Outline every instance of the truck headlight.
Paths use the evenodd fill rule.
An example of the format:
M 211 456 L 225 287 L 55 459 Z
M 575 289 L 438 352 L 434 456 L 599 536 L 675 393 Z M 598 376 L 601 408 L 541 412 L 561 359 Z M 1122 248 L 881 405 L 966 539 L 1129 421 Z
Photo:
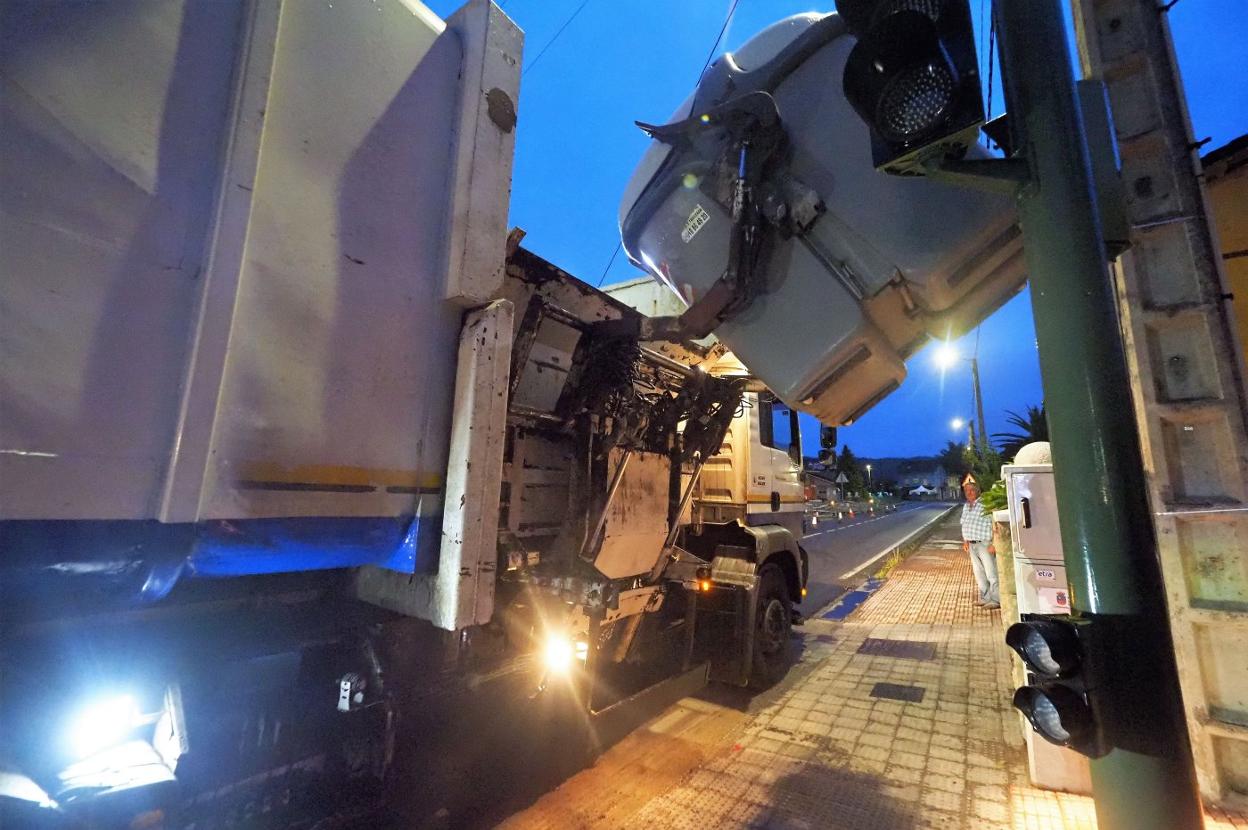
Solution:
M 564 633 L 552 633 L 547 635 L 543 651 L 543 661 L 547 675 L 567 675 L 578 662 L 585 663 L 588 655 L 588 643 L 582 640 L 576 640 Z
M 548 636 L 543 655 L 546 668 L 551 674 L 565 674 L 571 669 L 575 656 L 575 646 L 571 639 L 561 635 L 553 634 Z
M 114 697 L 98 700 L 83 707 L 72 717 L 67 736 L 69 745 L 75 757 L 82 759 L 125 741 L 137 726 L 142 724 L 143 718 L 136 700 L 130 694 L 122 694 Z

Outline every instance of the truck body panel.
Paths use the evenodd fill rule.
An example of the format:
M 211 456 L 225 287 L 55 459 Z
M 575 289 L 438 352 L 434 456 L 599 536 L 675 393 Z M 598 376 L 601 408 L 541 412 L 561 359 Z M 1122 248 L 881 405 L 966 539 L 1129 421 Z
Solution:
M 189 1 L 175 4 L 82 5 L 41 15 L 39 3 L 5 4 L 3 75 L 6 141 L 3 181 L 5 260 L 4 347 L 0 381 L 0 518 L 176 521 L 294 517 L 440 517 L 462 307 L 487 301 L 501 287 L 520 35 L 491 3 L 473 2 L 445 24 L 419 3 L 325 4 Z

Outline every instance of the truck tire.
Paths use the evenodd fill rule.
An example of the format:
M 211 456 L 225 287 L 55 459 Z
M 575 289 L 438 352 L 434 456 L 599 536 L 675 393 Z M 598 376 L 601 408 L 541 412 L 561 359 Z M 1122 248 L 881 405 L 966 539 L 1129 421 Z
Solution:
M 750 686 L 757 689 L 767 688 L 780 680 L 787 671 L 792 659 L 792 603 L 785 577 L 779 566 L 772 563 L 765 564 L 759 572 L 759 583 L 754 635 L 753 661 L 750 679 Z

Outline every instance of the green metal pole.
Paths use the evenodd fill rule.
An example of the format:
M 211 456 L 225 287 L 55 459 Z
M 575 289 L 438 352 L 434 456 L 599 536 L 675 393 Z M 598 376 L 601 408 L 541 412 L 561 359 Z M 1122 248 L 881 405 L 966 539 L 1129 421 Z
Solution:
M 1059 0 L 996 0 L 1006 98 L 1021 152 L 1030 166 L 1031 180 L 1020 188 L 1018 197 L 1052 447 L 1063 543 L 1074 612 L 1118 632 L 1132 632 L 1127 653 L 1115 653 L 1116 670 L 1147 681 L 1111 702 L 1110 717 L 1149 725 L 1150 746 L 1130 751 L 1117 747 L 1090 767 L 1100 830 L 1183 830 L 1202 827 L 1202 819 L 1167 621 L 1165 598 L 1146 497 L 1131 393 L 1096 205 L 1088 154 Z

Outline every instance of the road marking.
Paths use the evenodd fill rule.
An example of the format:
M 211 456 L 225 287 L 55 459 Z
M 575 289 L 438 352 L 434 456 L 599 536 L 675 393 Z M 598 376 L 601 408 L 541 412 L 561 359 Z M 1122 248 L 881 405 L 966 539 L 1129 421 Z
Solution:
M 800 538 L 805 539 L 820 535 L 863 525 L 889 517 L 888 513 L 863 521 L 854 521 L 850 524 L 824 530 L 816 531 L 804 535 Z M 912 512 L 920 507 L 913 507 L 905 510 L 899 511 L 892 515 L 900 515 L 906 512 Z
M 945 517 L 949 511 L 941 511 L 935 518 L 925 523 L 898 542 L 892 543 L 880 552 L 841 575 L 838 579 L 845 580 L 864 569 L 905 544 L 925 530 L 933 523 Z

